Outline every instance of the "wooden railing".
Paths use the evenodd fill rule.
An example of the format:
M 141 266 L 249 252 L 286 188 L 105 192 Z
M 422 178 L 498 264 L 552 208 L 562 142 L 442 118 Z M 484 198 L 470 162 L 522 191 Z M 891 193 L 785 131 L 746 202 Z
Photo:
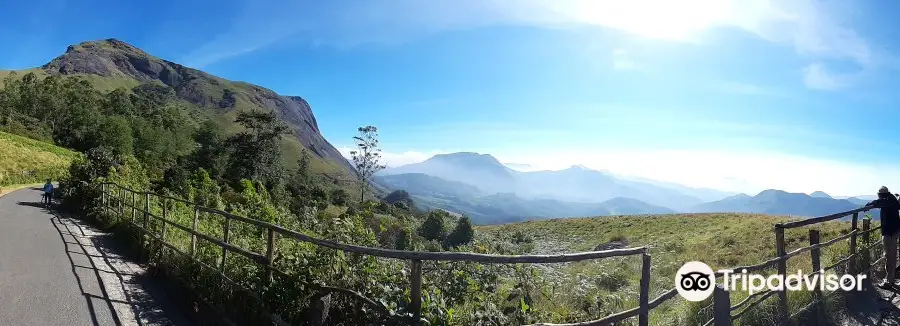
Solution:
M 881 262 L 882 258 L 872 262 L 870 250 L 880 244 L 878 241 L 871 243 L 871 234 L 882 227 L 871 228 L 870 219 L 864 219 L 862 231 L 858 230 L 859 213 L 871 210 L 873 207 L 863 207 L 856 209 L 831 215 L 777 224 L 774 226 L 776 257 L 758 264 L 731 268 L 732 271 L 758 272 L 776 265 L 778 275 L 786 276 L 788 260 L 809 251 L 812 264 L 812 273 L 805 275 L 808 277 L 844 266 L 850 274 L 869 273 L 874 266 Z M 736 305 L 731 305 L 729 293 L 720 285 L 715 288 L 713 295 L 712 312 L 713 318 L 704 324 L 717 326 L 732 325 L 732 321 L 777 293 L 778 299 L 776 320 L 779 325 L 791 325 L 793 319 L 815 307 L 820 307 L 821 300 L 839 291 L 823 295 L 819 289 L 814 289 L 813 300 L 799 311 L 791 313 L 788 308 L 787 291 L 772 291 L 766 290 L 750 295 Z M 820 242 L 819 230 L 809 229 L 809 245 L 787 252 L 785 240 L 785 230 L 813 225 L 842 218 L 851 216 L 851 228 L 848 233 L 825 242 Z M 821 264 L 821 249 L 849 239 L 849 254 L 830 265 L 823 268 Z M 857 248 L 860 235 L 867 245 L 861 248 Z M 822 318 L 823 313 L 820 309 L 811 316 Z
M 260 301 L 259 294 L 243 287 L 226 276 L 224 270 L 228 254 L 241 255 L 262 266 L 266 272 L 266 280 L 271 281 L 274 274 L 287 275 L 274 266 L 273 254 L 276 249 L 275 236 L 288 238 L 346 252 L 408 261 L 410 266 L 410 298 L 409 309 L 414 316 L 409 323 L 418 324 L 421 312 L 422 261 L 434 261 L 475 262 L 486 264 L 508 264 L 563 263 L 605 258 L 638 255 L 642 256 L 639 303 L 637 307 L 595 320 L 571 324 L 535 324 L 540 325 L 610 325 L 637 316 L 639 326 L 649 325 L 649 312 L 663 302 L 675 296 L 675 288 L 667 291 L 655 299 L 650 299 L 651 258 L 646 247 L 547 255 L 496 255 L 460 252 L 422 252 L 366 247 L 340 243 L 313 237 L 269 223 L 202 206 L 177 198 L 127 188 L 114 183 L 103 183 L 102 188 L 102 202 L 106 210 L 112 212 L 151 239 L 194 261 L 204 268 L 215 271 L 227 282 L 255 294 L 255 298 Z M 266 249 L 264 253 L 257 253 L 228 242 L 232 221 L 252 225 L 266 232 Z M 198 220 L 201 213 L 215 214 L 224 218 L 223 238 L 215 238 L 198 231 Z M 190 228 L 168 219 L 169 202 L 178 202 L 193 207 L 193 222 Z M 221 248 L 221 256 L 217 266 L 211 266 L 196 258 L 198 239 L 212 243 Z M 170 226 L 191 234 L 190 248 L 185 252 L 167 241 L 166 233 Z M 388 309 L 352 290 L 330 288 L 336 292 L 353 296 L 385 313 L 389 313 Z M 161 231 L 157 234 L 148 226 L 151 218 L 162 223 Z M 151 204 L 155 200 L 160 206 L 161 216 L 152 213 Z M 275 323 L 284 324 L 278 316 L 270 315 Z M 126 208 L 131 210 L 130 219 L 125 219 Z

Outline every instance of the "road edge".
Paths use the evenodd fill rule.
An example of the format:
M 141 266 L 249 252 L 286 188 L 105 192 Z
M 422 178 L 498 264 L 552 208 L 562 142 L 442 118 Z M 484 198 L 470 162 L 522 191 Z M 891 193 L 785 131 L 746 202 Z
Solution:
M 31 184 L 23 184 L 4 186 L 0 186 L 0 197 L 2 197 L 7 194 L 11 193 L 17 190 L 23 189 L 29 187 L 41 186 L 41 183 L 33 183 Z

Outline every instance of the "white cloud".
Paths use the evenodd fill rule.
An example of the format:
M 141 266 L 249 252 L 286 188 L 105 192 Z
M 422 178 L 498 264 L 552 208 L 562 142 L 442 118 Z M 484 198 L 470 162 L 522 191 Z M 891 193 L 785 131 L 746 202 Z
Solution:
M 843 88 L 847 86 L 852 76 L 845 74 L 836 74 L 830 71 L 824 65 L 817 63 L 813 63 L 804 68 L 804 83 L 808 88 L 822 90 L 834 90 Z
M 223 33 L 194 49 L 185 60 L 192 66 L 204 66 L 226 58 L 251 52 L 282 40 L 298 37 L 311 44 L 344 47 L 370 43 L 400 43 L 442 31 L 471 29 L 490 26 L 528 26 L 559 29 L 599 27 L 613 29 L 644 38 L 682 42 L 700 42 L 704 31 L 716 28 L 736 28 L 756 35 L 765 40 L 793 48 L 797 54 L 813 62 L 818 72 L 827 71 L 826 62 L 832 60 L 845 61 L 856 65 L 860 72 L 876 69 L 887 59 L 879 56 L 864 38 L 842 20 L 843 2 L 809 0 L 557 0 L 553 1 L 535 0 L 371 0 L 353 1 L 337 0 L 324 3 L 305 1 L 246 0 L 228 26 L 222 26 Z M 624 59 L 614 62 L 613 69 L 628 70 L 638 67 L 633 61 Z M 842 73 L 829 72 L 826 76 L 842 80 L 841 87 L 850 86 L 853 81 Z M 816 79 L 807 73 L 803 80 L 812 79 L 811 88 L 826 89 Z
M 567 28 L 583 26 L 597 26 L 620 30 L 641 37 L 678 41 L 696 41 L 699 33 L 714 27 L 735 27 L 749 31 L 771 41 L 791 45 L 801 54 L 818 55 L 834 58 L 849 58 L 861 64 L 871 63 L 873 56 L 867 43 L 853 30 L 841 24 L 821 3 L 810 0 L 688 0 L 678 1 L 656 0 L 455 0 L 433 1 L 403 0 L 331 1 L 326 5 L 302 1 L 247 0 L 227 31 L 201 47 L 197 52 L 220 50 L 224 56 L 258 48 L 294 33 L 307 32 L 315 37 L 314 41 L 335 44 L 382 42 L 397 42 L 435 32 L 501 25 L 520 25 L 553 28 Z
M 617 49 L 613 51 L 613 70 L 629 71 L 640 70 L 643 68 L 635 62 L 631 57 L 628 51 L 624 49 Z
M 395 167 L 408 164 L 416 163 L 424 161 L 433 156 L 439 154 L 448 153 L 445 151 L 434 150 L 427 152 L 412 151 L 398 152 L 382 151 L 382 163 L 390 167 Z M 350 152 L 356 149 L 355 148 L 343 147 L 338 148 L 338 150 L 343 156 L 349 160 L 351 160 Z
M 768 152 L 734 152 L 707 150 L 586 150 L 546 151 L 533 156 L 517 154 L 496 154 L 500 160 L 526 163 L 538 169 L 560 169 L 579 164 L 598 170 L 606 170 L 618 174 L 636 176 L 663 181 L 674 182 L 695 187 L 703 187 L 754 194 L 762 190 L 774 188 L 788 191 L 809 193 L 818 190 L 837 195 L 855 195 L 871 193 L 890 180 L 900 180 L 900 167 L 876 166 L 810 158 L 793 155 Z

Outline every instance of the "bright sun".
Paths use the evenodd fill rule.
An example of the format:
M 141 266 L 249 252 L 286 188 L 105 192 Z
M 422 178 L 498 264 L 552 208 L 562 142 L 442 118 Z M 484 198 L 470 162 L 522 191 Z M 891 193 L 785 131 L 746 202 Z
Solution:
M 740 20 L 741 6 L 737 1 L 717 0 L 684 0 L 680 1 L 662 0 L 601 0 L 597 1 L 585 0 L 571 0 L 569 1 L 553 1 L 549 9 L 566 16 L 581 23 L 603 26 L 620 30 L 648 38 L 682 41 L 690 40 L 696 33 L 717 25 L 733 24 Z

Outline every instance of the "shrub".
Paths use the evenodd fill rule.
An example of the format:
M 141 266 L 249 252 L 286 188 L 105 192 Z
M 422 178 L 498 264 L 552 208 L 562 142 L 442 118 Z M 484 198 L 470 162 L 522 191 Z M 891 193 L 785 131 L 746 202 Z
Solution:
M 410 195 L 407 191 L 403 190 L 395 190 L 383 198 L 383 201 L 389 204 L 403 203 L 409 208 L 415 207 L 414 203 Z
M 429 213 L 418 230 L 418 234 L 426 240 L 430 241 L 434 240 L 443 241 L 446 236 L 445 223 L 444 219 L 446 214 L 448 213 L 438 210 Z
M 474 230 L 470 221 L 468 217 L 464 216 L 457 221 L 456 226 L 447 238 L 448 247 L 454 248 L 472 242 L 474 238 Z
M 330 192 L 331 203 L 336 206 L 344 206 L 348 203 L 349 199 L 349 194 L 345 190 L 341 189 L 335 189 Z

